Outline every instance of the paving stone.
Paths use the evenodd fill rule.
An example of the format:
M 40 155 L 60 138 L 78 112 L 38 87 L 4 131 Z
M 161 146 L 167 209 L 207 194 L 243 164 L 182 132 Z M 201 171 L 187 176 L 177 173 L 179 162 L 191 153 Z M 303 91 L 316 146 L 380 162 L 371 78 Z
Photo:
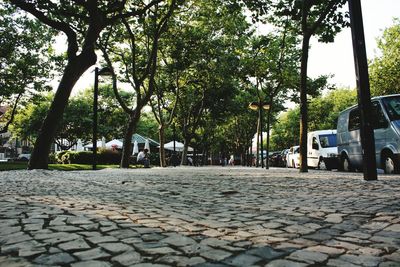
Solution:
M 353 264 L 352 263 L 337 259 L 329 259 L 327 263 L 327 266 L 332 267 L 358 267 L 361 265 L 357 265 Z
M 124 266 L 132 266 L 133 264 L 140 263 L 141 261 L 141 255 L 138 253 L 132 250 L 128 251 L 127 251 L 119 255 L 112 258 L 111 257 L 111 261 L 116 262 Z
M 251 266 L 256 263 L 262 260 L 262 258 L 249 254 L 241 254 L 237 256 L 233 256 L 224 260 L 224 262 L 228 264 L 229 265 L 241 267 L 244 266 Z
M 343 220 L 343 215 L 345 214 L 328 214 L 326 217 L 325 221 L 327 222 L 334 223 L 341 223 Z
M 379 257 L 370 256 L 358 255 L 342 255 L 337 259 L 352 263 L 353 264 L 365 266 L 369 267 L 370 266 L 378 266 L 383 260 Z
M 96 244 L 108 242 L 117 242 L 118 240 L 118 239 L 112 236 L 93 236 L 95 237 L 91 237 L 87 239 L 89 241 L 94 244 Z
M 33 260 L 35 263 L 47 265 L 63 264 L 67 264 L 75 261 L 75 260 L 70 254 L 66 253 L 57 253 L 59 254 L 42 255 L 38 257 Z
M 287 259 L 297 261 L 305 262 L 310 264 L 321 263 L 328 259 L 328 255 L 324 253 L 312 251 L 303 250 L 299 250 L 294 252 L 287 257 Z
M 307 265 L 308 264 L 296 262 L 282 259 L 283 260 L 276 260 L 272 261 L 265 265 L 265 267 L 306 267 Z
M 18 256 L 21 257 L 29 257 L 40 254 L 45 253 L 47 251 L 45 247 L 34 247 L 30 248 L 23 248 L 18 251 Z
M 82 230 L 83 229 L 75 226 L 69 225 L 56 225 L 58 226 L 53 226 L 49 228 L 52 230 L 58 232 L 74 232 Z
M 400 232 L 400 224 L 394 224 L 392 225 L 391 225 L 385 228 L 384 230 L 387 231 Z
M 29 263 L 30 262 L 24 259 L 11 257 L 0 256 L 0 267 L 33 267 L 33 265 Z
M 5 227 L 0 227 L 0 232 L 2 236 L 7 235 L 19 232 L 21 231 L 21 227 L 19 226 L 7 226 Z
M 197 242 L 191 238 L 178 234 L 171 234 L 166 238 L 161 240 L 161 243 L 165 243 L 169 244 L 173 246 L 180 247 L 192 245 L 196 244 Z
M 145 263 L 138 263 L 140 264 L 131 265 L 134 267 L 169 267 L 171 266 L 161 264 Z
M 18 243 L 30 240 L 32 240 L 32 237 L 22 232 L 17 232 L 19 233 L 10 234 L 0 238 L 0 244 L 4 244 L 6 245 Z
M 380 263 L 379 266 L 380 267 L 398 267 L 400 266 L 399 262 L 382 262 L 384 263 Z
M 109 263 L 104 261 L 99 261 L 93 260 L 91 261 L 85 261 L 74 263 L 71 264 L 71 267 L 110 267 L 113 265 Z
M 78 239 L 68 242 L 59 244 L 58 247 L 62 249 L 67 251 L 76 250 L 88 249 L 91 247 L 82 239 Z
M 253 249 L 252 249 L 246 252 L 249 254 L 257 256 L 262 258 L 266 260 L 272 260 L 283 256 L 284 254 L 285 256 L 285 252 L 276 250 L 270 247 L 261 247 Z
M 109 254 L 102 249 L 100 248 L 95 248 L 88 250 L 79 252 L 75 252 L 73 255 L 80 259 L 85 261 L 88 260 L 93 260 L 97 259 L 106 258 L 110 256 L 110 254 Z
M 232 253 L 222 250 L 215 249 L 211 249 L 200 253 L 200 256 L 210 260 L 217 261 L 221 261 L 228 257 L 232 255 Z
M 120 243 L 99 243 L 98 245 L 103 248 L 109 252 L 113 253 L 113 254 L 122 252 L 134 249 L 132 247 L 126 244 Z
M 12 244 L 1 246 L 1 252 L 2 254 L 6 254 L 10 253 L 17 252 L 20 250 L 27 250 L 38 247 L 42 247 L 44 245 L 34 240 L 29 240 L 23 242 Z
M 165 255 L 157 260 L 158 262 L 168 264 L 175 266 L 181 267 L 188 266 L 198 266 L 198 265 L 206 262 L 203 258 L 199 257 L 189 257 L 169 255 Z
M 93 221 L 92 221 L 85 217 L 72 217 L 68 218 L 66 222 L 68 223 L 66 224 L 78 225 L 93 224 Z
M 309 247 L 304 250 L 318 252 L 326 254 L 333 256 L 339 255 L 344 253 L 347 251 L 344 249 L 342 249 L 331 247 L 319 245 L 317 246 Z
M 112 236 L 118 239 L 124 239 L 133 237 L 137 237 L 140 236 L 138 232 L 128 229 L 122 229 L 124 230 L 111 231 L 107 233 L 107 234 Z

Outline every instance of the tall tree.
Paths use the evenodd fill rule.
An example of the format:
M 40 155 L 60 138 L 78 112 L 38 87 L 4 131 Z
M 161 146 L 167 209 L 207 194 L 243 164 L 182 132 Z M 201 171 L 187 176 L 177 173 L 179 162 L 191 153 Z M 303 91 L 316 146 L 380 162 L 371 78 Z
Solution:
M 104 34 L 104 38 L 99 42 L 99 46 L 102 51 L 107 64 L 113 71 L 113 86 L 115 95 L 123 110 L 125 111 L 129 118 L 125 129 L 123 150 L 120 168 L 129 168 L 129 164 L 132 150 L 132 135 L 134 134 L 141 115 L 142 109 L 149 101 L 154 92 L 155 84 L 155 77 L 158 65 L 159 42 L 162 35 L 166 30 L 168 21 L 172 15 L 178 4 L 176 0 L 173 0 L 165 5 L 157 4 L 150 8 L 138 18 L 126 19 L 122 19 L 123 26 L 119 28 L 112 28 Z M 121 98 L 116 86 L 117 77 L 113 61 L 119 61 L 122 72 L 123 81 L 131 85 L 134 91 L 135 104 L 132 108 Z M 120 36 L 123 37 L 122 41 Z
M 67 38 L 68 47 L 67 50 L 67 60 L 62 77 L 49 110 L 44 120 L 38 137 L 36 140 L 33 152 L 28 167 L 30 169 L 47 169 L 48 165 L 48 156 L 52 141 L 54 138 L 58 124 L 62 117 L 65 109 L 67 105 L 70 94 L 75 84 L 82 75 L 88 68 L 96 63 L 97 59 L 95 51 L 95 45 L 102 31 L 108 26 L 116 24 L 122 19 L 140 16 L 153 6 L 164 0 L 157 0 L 147 1 L 146 4 L 141 1 L 131 0 L 132 1 L 79 0 L 55 2 L 51 0 L 6 0 L 17 7 L 33 15 L 42 23 L 51 28 L 58 33 L 63 33 Z
M 308 92 L 307 87 L 307 75 L 310 40 L 313 35 L 317 36 L 319 41 L 326 42 L 333 42 L 335 35 L 344 27 L 349 25 L 347 19 L 347 12 L 342 8 L 348 0 L 305 0 L 301 1 L 297 0 L 254 0 L 248 2 L 248 7 L 255 11 L 255 15 L 258 19 L 267 16 L 267 20 L 281 27 L 286 16 L 290 16 L 293 30 L 302 37 L 302 48 L 300 75 L 300 112 L 301 116 L 300 125 L 300 149 L 301 165 L 300 172 L 308 172 L 307 161 L 307 137 L 308 127 L 307 123 L 308 119 L 307 96 Z

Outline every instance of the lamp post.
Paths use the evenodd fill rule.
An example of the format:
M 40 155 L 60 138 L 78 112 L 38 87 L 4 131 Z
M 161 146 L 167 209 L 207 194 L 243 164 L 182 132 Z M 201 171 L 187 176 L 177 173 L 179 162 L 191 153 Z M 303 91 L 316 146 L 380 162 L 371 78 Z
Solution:
M 360 0 L 348 0 L 352 37 L 353 49 L 355 66 L 357 81 L 358 101 L 358 105 L 360 112 L 361 125 L 360 130 L 362 149 L 363 168 L 364 180 L 377 180 L 376 159 L 375 143 L 374 132 L 372 124 L 372 106 L 370 98 L 370 90 L 368 68 L 368 64 L 365 45 L 365 41 L 362 16 L 362 12 Z
M 260 117 L 258 117 L 260 124 L 260 136 L 261 142 L 260 146 L 261 154 L 261 167 L 264 168 L 263 155 L 263 139 L 262 135 L 263 129 L 262 124 L 263 126 L 263 117 L 262 110 L 269 110 L 270 106 L 269 104 L 265 102 L 260 101 L 258 102 L 252 102 L 249 104 L 249 108 L 252 110 L 257 111 L 257 110 L 259 111 L 258 116 Z M 257 135 L 257 141 L 259 137 Z M 267 156 L 267 162 L 268 160 L 268 154 Z M 268 162 L 267 165 L 268 167 Z
M 94 85 L 93 106 L 93 135 L 92 139 L 93 145 L 93 156 L 92 169 L 96 171 L 97 159 L 97 135 L 98 127 L 97 129 L 98 119 L 98 77 L 101 76 L 108 76 L 112 74 L 111 68 L 105 67 L 101 69 L 100 70 L 97 66 L 94 71 L 95 75 Z

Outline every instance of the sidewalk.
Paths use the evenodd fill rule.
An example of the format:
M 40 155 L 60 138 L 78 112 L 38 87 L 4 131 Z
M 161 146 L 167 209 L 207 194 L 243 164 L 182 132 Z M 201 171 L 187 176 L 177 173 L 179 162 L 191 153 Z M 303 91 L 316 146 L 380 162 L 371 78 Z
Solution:
M 363 266 L 400 266 L 400 175 L 380 175 L 378 181 L 370 182 L 363 181 L 362 174 L 315 171 L 299 174 L 298 170 L 278 168 L 268 170 L 237 167 L 179 167 L 126 170 L 112 169 L 97 171 L 82 171 L 68 172 L 35 170 L 0 172 L 0 266 L 144 266 Z

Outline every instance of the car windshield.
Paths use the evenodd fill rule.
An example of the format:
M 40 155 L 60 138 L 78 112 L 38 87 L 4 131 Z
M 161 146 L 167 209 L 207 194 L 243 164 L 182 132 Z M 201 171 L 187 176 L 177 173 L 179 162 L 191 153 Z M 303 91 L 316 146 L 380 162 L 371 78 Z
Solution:
M 391 97 L 387 97 L 382 99 L 386 111 L 388 115 L 390 120 L 392 121 L 396 120 L 400 120 L 400 96 L 395 96 Z
M 323 135 L 319 135 L 319 138 L 321 146 L 324 148 L 332 147 L 336 147 L 337 145 L 336 138 L 336 134 L 327 134 Z

